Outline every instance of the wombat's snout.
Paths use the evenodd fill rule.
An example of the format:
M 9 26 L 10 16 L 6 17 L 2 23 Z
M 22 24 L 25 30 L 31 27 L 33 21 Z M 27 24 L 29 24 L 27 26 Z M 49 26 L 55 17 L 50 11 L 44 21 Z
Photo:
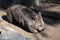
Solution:
M 39 29 L 39 33 L 40 32 L 44 31 L 46 29 L 43 27 L 39 27 L 38 31 Z
M 46 28 L 41 25 L 36 24 L 35 27 L 39 32 L 41 32 L 45 30 L 45 29 Z

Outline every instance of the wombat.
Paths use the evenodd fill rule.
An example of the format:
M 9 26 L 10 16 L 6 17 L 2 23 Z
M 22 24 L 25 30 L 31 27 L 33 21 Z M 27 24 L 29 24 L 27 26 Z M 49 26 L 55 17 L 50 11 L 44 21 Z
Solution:
M 10 23 L 11 21 L 11 24 L 14 17 L 16 21 L 17 21 L 24 26 L 28 28 L 31 32 L 36 33 L 39 31 L 37 30 L 41 31 L 44 30 L 44 24 L 40 11 L 39 14 L 36 13 L 27 7 L 26 7 L 22 5 L 14 5 L 10 7 L 7 9 L 7 17 Z

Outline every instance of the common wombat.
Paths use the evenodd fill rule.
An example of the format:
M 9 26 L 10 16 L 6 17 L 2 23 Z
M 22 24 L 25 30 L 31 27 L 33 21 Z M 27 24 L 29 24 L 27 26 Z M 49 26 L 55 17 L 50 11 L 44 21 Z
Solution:
M 22 5 L 15 5 L 7 9 L 7 17 L 12 24 L 12 18 L 14 17 L 16 21 L 17 21 L 21 24 L 26 27 L 28 27 L 28 28 L 31 32 L 35 33 L 39 32 L 36 30 L 42 31 L 44 28 L 44 24 L 40 11 L 39 14 L 36 13 L 27 7 L 26 7 Z

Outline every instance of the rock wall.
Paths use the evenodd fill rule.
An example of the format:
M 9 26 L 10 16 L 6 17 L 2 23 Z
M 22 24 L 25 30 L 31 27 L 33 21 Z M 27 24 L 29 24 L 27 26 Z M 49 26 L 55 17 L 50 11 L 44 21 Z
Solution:
M 60 4 L 60 0 L 46 0 L 47 2 L 51 2 L 58 3 Z
M 11 5 L 12 1 L 13 0 L 0 0 L 0 8 L 4 8 L 5 9 Z

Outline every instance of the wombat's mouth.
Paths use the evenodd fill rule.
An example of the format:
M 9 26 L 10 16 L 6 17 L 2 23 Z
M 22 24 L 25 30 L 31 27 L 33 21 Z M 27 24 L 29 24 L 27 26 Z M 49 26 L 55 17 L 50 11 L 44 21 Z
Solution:
M 42 32 L 46 29 L 41 29 L 43 30 L 37 30 L 38 32 Z
M 33 28 L 38 32 L 42 32 L 46 29 L 43 27 L 37 26 L 39 27 L 35 26 Z

